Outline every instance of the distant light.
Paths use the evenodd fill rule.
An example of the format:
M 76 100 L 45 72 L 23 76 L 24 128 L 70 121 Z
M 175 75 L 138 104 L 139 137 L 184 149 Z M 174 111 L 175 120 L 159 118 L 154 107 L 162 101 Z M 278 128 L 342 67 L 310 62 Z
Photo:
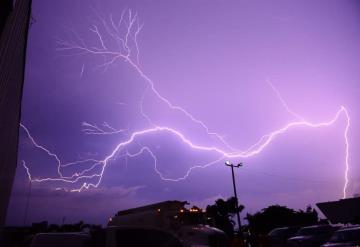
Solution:
M 162 210 L 159 208 L 156 210 L 159 212 Z
M 185 211 L 182 209 L 180 209 L 180 212 L 183 213 Z
M 109 220 L 110 223 L 112 221 L 112 217 L 110 217 Z
M 225 163 L 226 165 L 230 165 L 231 164 L 230 161 L 226 161 Z

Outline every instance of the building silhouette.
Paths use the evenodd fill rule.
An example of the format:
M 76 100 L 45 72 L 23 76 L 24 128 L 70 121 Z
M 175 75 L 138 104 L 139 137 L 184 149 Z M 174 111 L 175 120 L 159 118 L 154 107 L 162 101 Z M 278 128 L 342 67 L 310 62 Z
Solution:
M 331 223 L 335 224 L 339 223 L 348 224 L 350 223 L 355 224 L 360 224 L 360 197 L 354 197 L 352 198 L 343 199 L 336 201 L 324 202 L 315 204 L 317 205 L 317 206 L 327 218 Z
M 31 0 L 1 0 L 0 3 L 0 232 L 5 223 L 7 210 L 17 164 L 18 142 L 19 123 L 20 119 L 22 91 L 23 87 L 26 50 L 28 32 L 31 8 Z

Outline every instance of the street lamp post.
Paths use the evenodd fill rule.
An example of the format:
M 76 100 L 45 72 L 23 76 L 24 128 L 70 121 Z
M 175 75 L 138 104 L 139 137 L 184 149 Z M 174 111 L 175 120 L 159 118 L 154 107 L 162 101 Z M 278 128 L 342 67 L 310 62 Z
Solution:
M 241 233 L 241 225 L 239 209 L 237 193 L 235 181 L 234 168 L 238 168 L 242 166 L 242 163 L 236 164 L 238 165 L 233 165 L 233 164 L 229 162 L 231 161 L 227 161 L 226 160 L 225 165 L 231 167 L 232 175 L 233 186 L 235 199 L 236 199 L 236 210 L 238 225 L 239 231 L 239 235 L 243 235 Z

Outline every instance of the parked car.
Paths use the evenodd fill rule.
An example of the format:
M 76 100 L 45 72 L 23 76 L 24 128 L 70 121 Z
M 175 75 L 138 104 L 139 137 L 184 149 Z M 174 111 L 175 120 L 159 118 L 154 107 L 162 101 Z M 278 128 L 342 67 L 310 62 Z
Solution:
M 163 247 L 184 247 L 181 241 L 173 234 L 167 231 L 161 229 L 148 227 L 133 227 L 128 226 L 124 227 L 109 227 L 105 229 L 96 230 L 90 234 L 86 233 L 73 233 L 69 232 L 65 233 L 40 233 L 35 235 L 31 243 L 30 247 L 118 247 L 142 247 L 146 246 Z
M 106 230 L 106 244 L 102 246 L 110 247 L 114 247 L 118 246 L 125 247 L 142 247 L 146 246 L 167 247 L 183 247 L 182 242 L 172 233 L 159 228 L 147 227 L 133 227 L 128 226 L 124 227 L 108 227 Z
M 229 246 L 229 242 L 228 238 L 224 232 L 216 228 L 211 227 L 202 225 L 197 225 L 193 226 L 183 226 L 174 234 L 182 240 L 184 247 L 200 246 L 207 247 L 224 247 Z
M 269 243 L 271 247 L 279 247 L 286 246 L 287 239 L 294 236 L 299 229 L 299 227 L 282 227 L 280 228 L 276 228 L 269 232 L 267 236 L 268 240 Z
M 31 242 L 31 243 L 30 247 L 65 247 L 63 246 L 70 247 L 91 247 L 91 237 L 89 234 L 79 233 L 39 233 L 34 236 Z
M 294 237 L 288 239 L 287 242 L 287 246 L 294 247 L 307 247 L 320 246 L 330 239 L 331 235 L 340 227 L 337 227 L 329 225 L 316 225 L 314 226 L 304 227 L 299 230 Z
M 100 238 L 105 239 L 106 244 L 99 246 L 114 247 L 118 246 L 125 247 L 142 247 L 146 246 L 163 247 L 190 247 L 194 246 L 213 247 L 224 247 L 229 245 L 226 235 L 221 231 L 215 228 L 198 226 L 188 226 L 180 228 L 178 232 L 174 233 L 165 229 L 153 227 L 127 226 L 116 226 L 108 227 Z M 94 239 L 98 247 L 101 242 L 98 235 L 97 240 Z
M 321 246 L 326 247 L 341 247 L 360 246 L 360 226 L 356 226 L 358 227 L 352 227 L 341 229 L 340 229 L 334 233 L 328 242 Z

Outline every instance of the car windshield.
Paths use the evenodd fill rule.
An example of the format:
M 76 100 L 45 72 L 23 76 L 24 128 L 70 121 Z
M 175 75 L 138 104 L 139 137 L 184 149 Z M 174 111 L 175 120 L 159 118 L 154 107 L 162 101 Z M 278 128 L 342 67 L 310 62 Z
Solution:
M 335 232 L 333 236 L 331 237 L 330 242 L 340 242 L 357 241 L 355 240 L 360 241 L 360 228 L 355 228 L 357 229 L 349 229 L 336 232 Z
M 269 236 L 280 237 L 288 235 L 292 235 L 297 232 L 298 228 L 296 227 L 290 227 L 288 228 L 278 228 L 274 229 L 268 234 Z

